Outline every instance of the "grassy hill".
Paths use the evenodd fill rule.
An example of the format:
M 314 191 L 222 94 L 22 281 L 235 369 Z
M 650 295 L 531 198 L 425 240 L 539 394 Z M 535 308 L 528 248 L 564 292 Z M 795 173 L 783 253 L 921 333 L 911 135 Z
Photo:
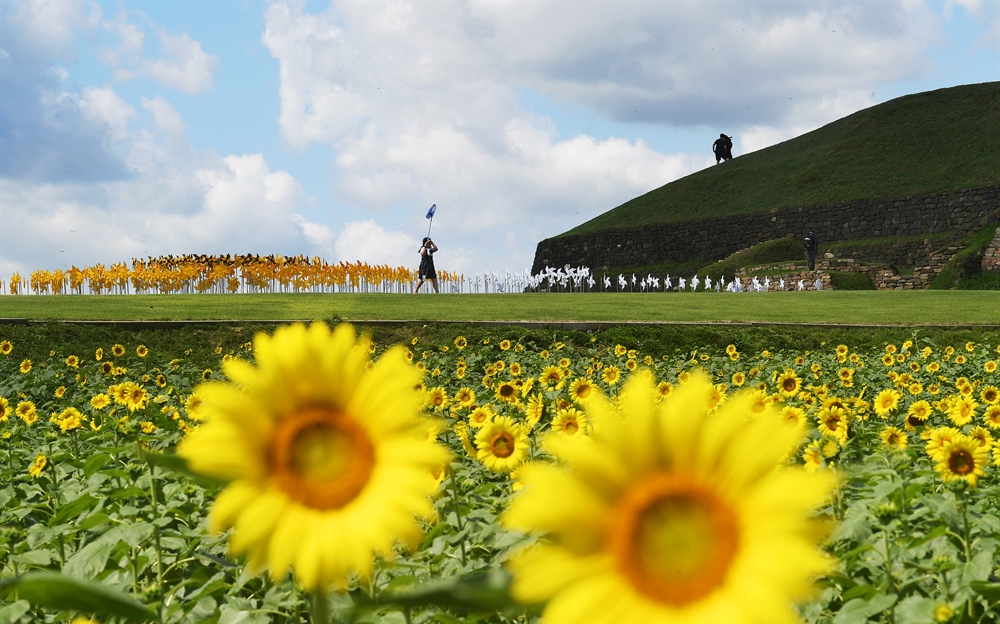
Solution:
M 901 97 L 856 113 L 801 136 L 782 143 L 703 170 L 639 196 L 567 232 L 563 235 L 760 211 L 805 205 L 864 199 L 892 198 L 972 187 L 1000 181 L 1000 81 L 949 88 Z

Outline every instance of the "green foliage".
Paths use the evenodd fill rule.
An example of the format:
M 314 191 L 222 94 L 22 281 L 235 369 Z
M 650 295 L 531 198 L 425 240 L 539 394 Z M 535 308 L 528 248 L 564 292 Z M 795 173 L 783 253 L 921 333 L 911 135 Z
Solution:
M 789 207 L 863 199 L 892 198 L 993 184 L 1000 180 L 1000 159 L 970 156 L 994 153 L 1000 140 L 1000 127 L 994 122 L 1000 115 L 1000 82 L 991 82 L 943 89 L 901 97 L 856 113 L 801 136 L 690 175 L 631 200 L 565 233 L 570 234 L 682 221 L 696 218 L 758 212 Z M 712 139 L 706 139 L 706 152 Z
M 997 227 L 992 225 L 974 233 L 961 242 L 964 246 L 949 262 L 928 287 L 929 289 L 942 290 L 956 288 L 961 280 L 966 277 L 966 271 L 974 275 L 978 273 L 979 257 L 982 252 L 989 244 L 996 234 Z M 971 272 L 965 267 L 971 265 Z
M 853 291 L 864 290 L 876 290 L 875 284 L 867 273 L 836 271 L 829 271 L 832 287 L 837 290 L 849 290 Z
M 806 257 L 803 241 L 798 239 L 786 237 L 765 242 L 734 254 L 728 258 L 712 264 L 701 269 L 697 274 L 706 274 L 710 276 L 731 276 L 740 268 L 751 267 L 793 261 L 805 261 Z
M 498 326 L 425 323 L 373 327 L 376 358 L 395 342 L 404 344 L 426 371 L 424 386 L 441 385 L 451 398 L 465 385 L 500 413 L 523 419 L 520 405 L 496 404 L 490 379 L 508 379 L 515 361 L 543 394 L 546 411 L 532 435 L 544 436 L 560 401 L 572 401 L 567 386 L 543 388 L 536 380 L 544 367 L 557 364 L 572 377 L 589 376 L 612 396 L 621 386 L 600 382 L 600 367 L 618 366 L 627 377 L 630 360 L 675 386 L 685 373 L 702 368 L 731 394 L 739 389 L 734 374 L 746 374 L 746 387 L 761 387 L 771 397 L 778 374 L 791 369 L 803 380 L 802 393 L 782 399 L 806 412 L 803 445 L 823 439 L 815 425 L 822 398 L 840 397 L 851 410 L 849 434 L 824 463 L 842 475 L 835 497 L 817 513 L 817 533 L 825 531 L 824 548 L 837 560 L 830 574 L 821 580 L 816 600 L 799 608 L 810 624 L 930 622 L 936 608 L 954 609 L 956 622 L 991 622 L 1000 617 L 996 562 L 1000 547 L 1000 523 L 997 519 L 1000 469 L 988 465 L 976 489 L 943 484 L 919 431 L 907 432 L 908 448 L 888 450 L 878 437 L 887 424 L 903 426 L 907 407 L 921 397 L 936 401 L 959 394 L 954 381 L 963 376 L 974 386 L 974 396 L 1000 379 L 983 365 L 999 358 L 1000 331 L 984 329 L 840 328 L 815 329 L 777 326 L 613 326 L 595 332 Z M 150 332 L 68 323 L 55 330 L 60 346 L 22 332 L 48 325 L 0 326 L 0 339 L 13 342 L 12 354 L 0 356 L 0 397 L 36 403 L 40 420 L 29 426 L 14 414 L 0 428 L 0 623 L 66 622 L 78 613 L 97 614 L 103 621 L 157 621 L 165 624 L 301 622 L 309 599 L 287 578 L 275 582 L 228 555 L 224 536 L 206 533 L 206 514 L 220 485 L 191 477 L 172 452 L 185 427 L 198 422 L 184 405 L 207 367 L 219 379 L 222 357 L 254 358 L 246 343 L 253 325 L 177 328 L 144 358 L 134 348 L 152 341 Z M 423 544 L 393 561 L 378 561 L 373 579 L 330 596 L 330 612 L 341 622 L 530 622 L 538 618 L 539 606 L 514 604 L 503 563 L 537 538 L 505 530 L 498 521 L 515 493 L 509 476 L 491 473 L 467 453 L 453 428 L 447 426 L 438 436 L 455 457 L 435 499 L 437 519 L 426 524 Z M 89 398 L 126 379 L 140 385 L 152 400 L 132 411 L 120 403 L 95 409 Z M 882 419 L 870 409 L 880 389 L 896 387 L 903 392 L 900 406 Z M 49 417 L 73 405 L 89 419 L 84 428 L 62 432 Z M 467 418 L 467 411 L 453 404 L 433 411 L 446 424 Z M 936 407 L 927 428 L 952 424 L 942 409 Z M 36 478 L 26 471 L 40 452 L 49 460 Z M 535 443 L 530 458 L 548 462 L 543 445 Z M 904 374 L 923 383 L 918 391 L 898 380 Z M 888 342 L 898 355 L 886 365 L 882 360 Z M 33 361 L 29 373 L 18 372 L 19 363 L 29 355 Z M 125 354 L 116 358 L 110 354 L 112 344 L 125 345 Z M 790 464 L 802 464 L 802 448 L 790 453 Z M 834 344 L 850 345 L 850 354 L 837 355 Z M 460 379 L 455 372 L 460 358 L 467 368 Z M 499 360 L 505 363 L 504 372 L 488 372 Z M 77 368 L 65 361 L 70 354 L 81 358 Z M 106 360 L 122 370 L 103 372 Z M 456 337 L 463 336 L 469 345 L 459 350 Z M 105 349 L 105 360 L 94 359 L 98 347 Z M 840 369 L 852 370 L 849 385 Z
M 957 283 L 956 288 L 960 290 L 1000 290 L 1000 272 L 981 272 Z

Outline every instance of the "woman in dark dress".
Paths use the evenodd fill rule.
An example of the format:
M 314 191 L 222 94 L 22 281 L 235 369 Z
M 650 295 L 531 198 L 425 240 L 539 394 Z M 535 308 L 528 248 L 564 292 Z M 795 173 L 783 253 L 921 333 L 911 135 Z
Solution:
M 413 292 L 416 294 L 425 281 L 430 281 L 434 289 L 435 293 L 439 293 L 436 270 L 434 266 L 433 253 L 437 252 L 438 248 L 430 237 L 425 237 L 422 242 L 422 245 L 419 251 L 421 258 L 419 269 L 418 281 Z

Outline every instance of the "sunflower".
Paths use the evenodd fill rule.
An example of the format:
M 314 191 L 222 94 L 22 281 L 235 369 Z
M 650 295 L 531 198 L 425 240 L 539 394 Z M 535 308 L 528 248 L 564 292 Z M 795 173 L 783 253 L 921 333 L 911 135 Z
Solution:
M 512 377 L 517 377 L 521 375 L 522 371 L 522 365 L 518 362 L 512 362 L 509 367 L 509 372 Z
M 984 364 L 984 368 L 985 372 L 989 373 L 993 373 L 997 371 L 998 367 L 998 363 L 993 360 L 989 360 Z
M 991 405 L 987 407 L 982 418 L 989 428 L 995 430 L 1000 429 L 1000 404 L 996 405 Z
M 144 345 L 139 344 L 136 349 L 136 353 L 139 357 L 143 358 L 147 356 L 149 352 L 148 348 Z
M 904 432 L 894 426 L 888 426 L 881 430 L 879 435 L 883 445 L 897 450 L 901 450 L 907 448 L 908 438 Z
M 201 376 L 203 380 L 204 381 L 208 381 L 212 379 L 213 375 L 213 371 L 210 369 L 206 369 L 202 372 Z
M 35 458 L 28 470 L 29 475 L 36 479 L 40 477 L 42 472 L 48 463 L 46 455 L 40 453 Z
M 454 431 L 462 443 L 464 449 L 470 457 L 475 458 L 478 452 L 474 445 L 470 441 L 468 433 L 468 427 L 466 423 L 462 421 L 459 421 L 454 424 Z
M 892 412 L 898 408 L 900 401 L 902 397 L 901 393 L 894 389 L 890 388 L 886 388 L 877 395 L 874 401 L 874 408 L 877 415 L 884 419 Z
M 936 458 L 937 463 L 935 467 L 944 482 L 955 480 L 965 480 L 971 488 L 976 486 L 978 477 L 985 476 L 983 468 L 989 460 L 990 448 L 980 446 L 979 441 L 959 433 L 953 438 L 943 444 Z
M 112 345 L 112 354 L 116 357 L 123 357 L 126 351 L 123 345 L 119 344 Z
M 927 440 L 925 447 L 927 455 L 932 459 L 936 461 L 940 461 L 940 453 L 945 444 L 953 440 L 956 436 L 961 435 L 960 431 L 954 428 L 948 427 L 940 427 L 926 432 Z
M 602 378 L 605 383 L 610 386 L 616 385 L 621 379 L 620 369 L 616 366 L 611 365 L 605 368 L 602 373 Z
M 425 405 L 433 410 L 448 408 L 450 401 L 444 388 L 440 386 L 427 390 L 425 396 Z
M 882 363 L 886 366 L 892 366 L 895 362 L 895 358 L 891 355 L 888 354 L 882 357 Z
M 13 351 L 13 346 L 11 342 L 7 340 L 3 340 L 5 341 L 0 341 L 0 355 L 8 355 Z
M 777 386 L 782 395 L 786 397 L 793 397 L 798 393 L 801 386 L 801 380 L 792 369 L 787 369 L 777 378 Z
M 495 396 L 498 402 L 511 403 L 517 402 L 519 390 L 515 384 L 510 381 L 505 381 L 498 384 L 495 391 Z
M 731 380 L 734 386 L 741 386 L 745 383 L 746 379 L 746 375 L 742 372 L 737 372 L 732 375 Z
M 827 499 L 833 480 L 825 473 L 810 474 L 800 469 L 777 469 L 797 436 L 772 417 L 746 421 L 747 398 L 732 399 L 712 418 L 703 406 L 712 385 L 701 373 L 657 407 L 653 402 L 651 380 L 635 377 L 626 384 L 620 403 L 625 420 L 619 422 L 609 402 L 596 398 L 587 406 L 591 419 L 616 425 L 596 428 L 592 445 L 569 439 L 551 439 L 548 444 L 559 465 L 531 464 L 518 471 L 524 488 L 501 520 L 511 528 L 544 533 L 548 540 L 526 550 L 512 561 L 514 597 L 529 603 L 548 601 L 542 616 L 546 621 L 712 622 L 796 620 L 792 602 L 810 596 L 812 579 L 830 568 L 830 563 L 819 551 L 808 516 Z M 778 561 L 772 554 L 779 551 L 786 554 Z
M 975 417 L 975 411 L 979 404 L 973 398 L 962 396 L 964 397 L 955 397 L 948 412 L 948 418 L 957 426 L 963 426 L 972 421 Z
M 581 377 L 573 381 L 570 385 L 570 396 L 576 403 L 583 404 L 592 396 L 596 389 L 591 380 L 585 377 Z
M 95 352 L 95 360 L 100 362 L 103 358 L 104 353 L 102 348 L 97 348 Z
M 78 357 L 74 355 L 69 355 L 65 360 L 66 365 L 73 368 L 78 368 L 80 361 Z
M 905 422 L 905 428 L 908 430 L 914 430 L 918 427 L 926 424 L 932 412 L 932 408 L 929 402 L 925 400 L 919 400 L 911 404 L 907 412 L 907 416 Z
M 0 422 L 6 422 L 9 418 L 13 410 L 10 408 L 8 399 L 4 397 L 0 396 Z
M 499 344 L 499 346 L 502 351 L 506 351 L 510 349 L 511 347 L 511 341 L 506 339 L 503 339 Z
M 493 417 L 493 412 L 487 404 L 476 408 L 469 414 L 469 425 L 474 428 L 483 428 Z
M 821 434 L 846 440 L 848 433 L 847 415 L 845 409 L 838 407 L 823 407 L 817 416 L 819 423 L 818 429 Z
M 799 430 L 804 428 L 806 423 L 806 418 L 805 411 L 799 407 L 789 406 L 784 406 L 779 413 L 779 420 L 794 429 Z
M 838 356 L 847 356 L 849 349 L 848 345 L 841 344 L 837 346 L 835 351 Z
M 615 357 L 621 357 L 627 354 L 627 349 L 623 345 L 617 344 L 614 349 Z
M 989 405 L 994 405 L 1000 402 L 1000 389 L 996 386 L 992 385 L 988 385 L 983 387 L 980 393 L 980 397 L 983 401 L 985 403 Z
M 34 403 L 30 401 L 20 401 L 15 410 L 15 414 L 25 423 L 30 426 L 37 420 L 37 409 Z
M 454 401 L 464 408 L 468 408 L 476 403 L 476 393 L 470 387 L 461 387 L 456 393 L 454 397 Z
M 83 428 L 83 423 L 85 419 L 81 413 L 74 407 L 68 407 L 56 417 L 55 422 L 63 433 L 71 430 Z
M 545 408 L 544 399 L 542 393 L 537 393 L 529 398 L 524 408 L 525 417 L 529 426 L 533 427 L 538 423 L 544 414 Z
M 418 518 L 434 516 L 428 497 L 434 488 L 428 473 L 447 462 L 448 453 L 427 437 L 427 421 L 419 414 L 423 398 L 411 388 L 420 380 L 397 346 L 381 356 L 371 371 L 366 367 L 370 356 L 348 323 L 331 330 L 319 321 L 307 327 L 301 323 L 280 328 L 271 337 L 260 333 L 254 339 L 256 366 L 236 359 L 223 366 L 230 383 L 216 382 L 198 385 L 207 422 L 183 439 L 177 451 L 195 472 L 233 481 L 217 498 L 209 517 L 210 528 L 218 532 L 233 526 L 230 549 L 234 554 L 246 553 L 252 568 L 267 567 L 273 579 L 280 579 L 290 566 L 301 586 L 316 592 L 330 586 L 344 587 L 353 575 L 370 578 L 375 554 L 391 558 L 396 541 L 412 547 L 419 543 L 421 532 Z
M 462 350 L 467 347 L 468 343 L 467 338 L 463 336 L 459 336 L 454 339 L 454 344 L 457 349 Z
M 58 386 L 54 392 L 54 396 L 57 398 L 62 398 L 65 394 L 67 390 L 65 386 Z
M 477 459 L 485 465 L 490 471 L 507 473 L 516 468 L 527 458 L 529 447 L 527 428 L 514 422 L 510 417 L 502 416 L 496 416 L 476 434 L 475 443 L 478 450 Z
M 975 426 L 966 434 L 971 438 L 976 439 L 980 446 L 991 447 L 994 441 L 992 436 L 987 429 L 981 426 Z
M 22 374 L 30 372 L 32 368 L 32 363 L 30 359 L 26 359 L 21 362 L 19 369 Z
M 823 456 L 820 447 L 820 440 L 815 440 L 806 446 L 802 453 L 803 465 L 807 472 L 814 472 L 823 466 Z
M 537 380 L 541 383 L 548 386 L 558 383 L 562 379 L 563 375 L 561 369 L 556 366 L 546 366 Z
M 90 403 L 91 407 L 96 410 L 102 410 L 106 407 L 111 403 L 111 398 L 106 394 L 100 393 L 90 398 Z
M 560 409 L 551 425 L 553 431 L 561 434 L 568 435 L 586 434 L 589 424 L 587 417 L 584 413 L 575 408 Z

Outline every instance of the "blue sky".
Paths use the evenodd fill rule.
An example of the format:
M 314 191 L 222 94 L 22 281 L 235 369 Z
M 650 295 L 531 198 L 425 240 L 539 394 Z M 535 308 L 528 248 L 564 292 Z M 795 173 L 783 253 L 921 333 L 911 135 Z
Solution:
M 301 253 L 339 260 L 416 266 L 427 206 L 438 203 L 433 233 L 441 249 L 438 266 L 470 273 L 529 267 L 535 244 L 638 195 L 714 163 L 709 146 L 721 131 L 734 136 L 737 156 L 799 135 L 850 113 L 901 95 L 963 84 L 1000 80 L 1000 2 L 418 2 L 29 2 L 2 0 L 0 9 L 0 280 L 13 273 L 124 261 L 137 256 L 192 253 Z

